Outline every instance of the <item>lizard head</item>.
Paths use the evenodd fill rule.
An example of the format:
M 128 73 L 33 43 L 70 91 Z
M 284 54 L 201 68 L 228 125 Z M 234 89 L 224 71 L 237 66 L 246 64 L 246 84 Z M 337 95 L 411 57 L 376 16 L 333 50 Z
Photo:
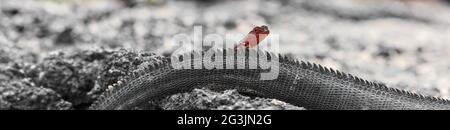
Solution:
M 270 32 L 267 26 L 263 25 L 259 27 L 255 27 L 251 32 L 255 33 L 256 34 L 269 34 Z

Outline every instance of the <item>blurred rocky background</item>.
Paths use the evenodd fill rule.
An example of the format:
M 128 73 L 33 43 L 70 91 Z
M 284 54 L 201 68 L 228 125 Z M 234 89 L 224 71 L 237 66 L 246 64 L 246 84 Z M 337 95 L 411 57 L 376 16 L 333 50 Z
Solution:
M 104 90 L 106 85 L 113 83 L 128 73 L 140 68 L 135 63 L 151 62 L 160 58 L 162 53 L 170 49 L 168 43 L 174 34 L 193 32 L 193 25 L 202 25 L 205 33 L 246 33 L 255 26 L 267 25 L 272 33 L 279 34 L 281 42 L 280 47 L 281 52 L 297 59 L 311 61 L 356 75 L 365 79 L 386 83 L 390 86 L 428 95 L 450 98 L 450 0 L 445 0 L 0 0 L 0 109 L 86 109 Z M 293 106 L 274 99 L 266 99 L 242 95 L 233 90 L 215 92 L 208 89 L 196 89 L 191 92 L 173 95 L 162 100 L 149 103 L 156 109 L 304 109 L 299 106 Z

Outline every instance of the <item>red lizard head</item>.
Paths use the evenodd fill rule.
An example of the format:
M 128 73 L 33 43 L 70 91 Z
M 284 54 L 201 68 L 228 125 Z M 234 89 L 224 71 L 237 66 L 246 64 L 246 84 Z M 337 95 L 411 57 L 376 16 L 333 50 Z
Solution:
M 263 25 L 259 27 L 254 27 L 252 31 L 249 33 L 263 34 L 269 34 L 270 32 L 267 26 Z
M 242 48 L 248 48 L 255 47 L 263 40 L 268 36 L 270 32 L 267 26 L 264 25 L 259 27 L 258 26 L 253 28 L 244 38 L 244 39 L 241 40 L 240 44 L 235 47 L 235 49 Z

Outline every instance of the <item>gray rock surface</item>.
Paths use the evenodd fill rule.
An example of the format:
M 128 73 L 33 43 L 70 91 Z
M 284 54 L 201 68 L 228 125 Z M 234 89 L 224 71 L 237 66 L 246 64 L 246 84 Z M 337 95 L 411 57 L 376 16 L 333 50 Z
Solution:
M 200 89 L 195 89 L 191 92 L 187 93 L 176 94 L 168 97 L 162 100 L 159 106 L 166 110 L 205 110 L 209 109 L 216 110 L 304 110 L 304 108 L 299 107 L 274 99 L 268 99 L 256 97 L 252 98 L 239 94 L 237 90 L 226 90 L 219 93 L 210 90 L 205 88 Z

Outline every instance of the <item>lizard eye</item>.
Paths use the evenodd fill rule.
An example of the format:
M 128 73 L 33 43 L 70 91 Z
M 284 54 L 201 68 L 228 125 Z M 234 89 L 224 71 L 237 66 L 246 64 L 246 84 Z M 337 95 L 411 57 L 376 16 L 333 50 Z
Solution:
M 263 31 L 264 32 L 268 32 L 269 30 L 267 26 L 264 25 L 262 26 L 261 27 Z

